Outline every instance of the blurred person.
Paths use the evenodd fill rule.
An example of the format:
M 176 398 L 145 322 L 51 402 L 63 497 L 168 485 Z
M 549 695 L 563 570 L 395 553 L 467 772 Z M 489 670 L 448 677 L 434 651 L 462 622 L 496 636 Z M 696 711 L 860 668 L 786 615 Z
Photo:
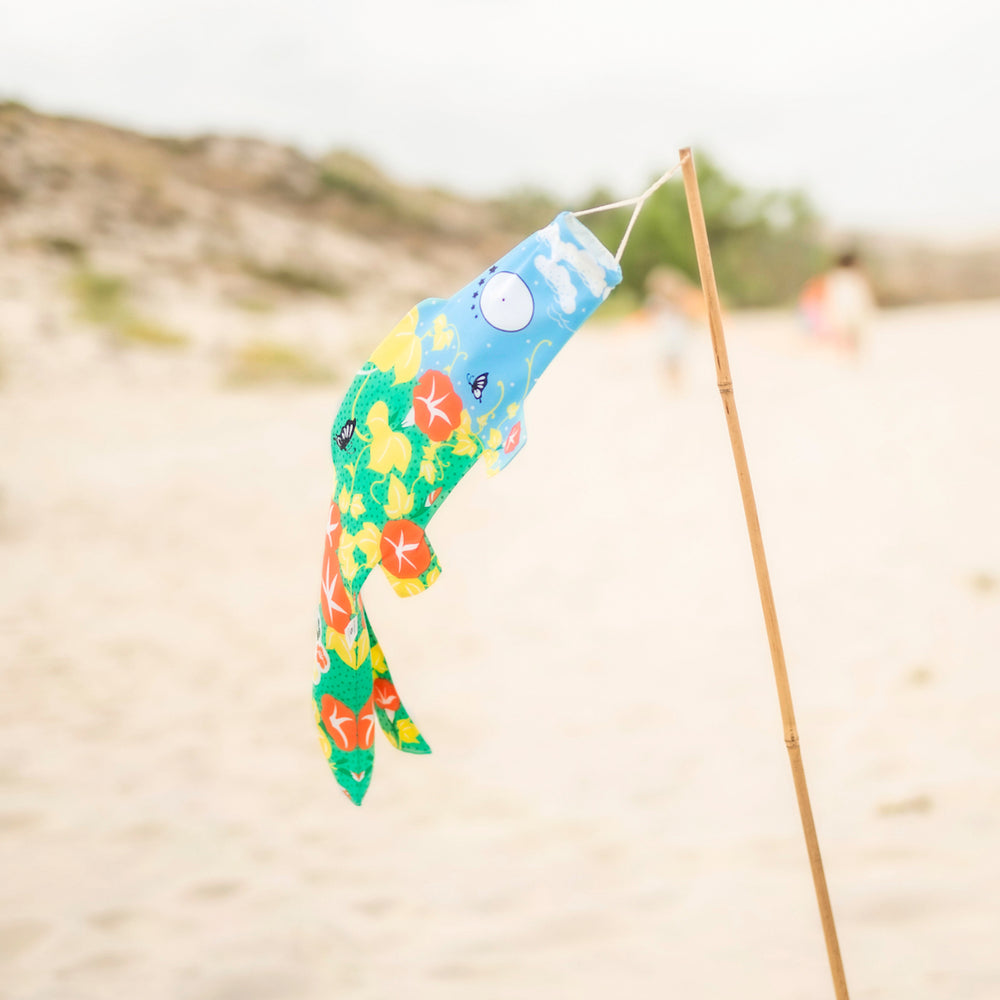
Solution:
M 834 268 L 806 282 L 799 299 L 800 314 L 808 329 L 819 341 L 828 343 L 856 357 L 860 352 L 875 312 L 875 303 L 869 282 L 858 266 L 857 255 L 853 252 L 845 252 L 838 259 Z
M 664 266 L 660 266 L 650 271 L 645 281 L 646 299 L 644 310 L 649 319 L 658 342 L 658 351 L 666 379 L 672 388 L 678 388 L 682 383 L 685 358 L 689 351 L 700 302 L 700 297 L 683 275 L 674 269 Z

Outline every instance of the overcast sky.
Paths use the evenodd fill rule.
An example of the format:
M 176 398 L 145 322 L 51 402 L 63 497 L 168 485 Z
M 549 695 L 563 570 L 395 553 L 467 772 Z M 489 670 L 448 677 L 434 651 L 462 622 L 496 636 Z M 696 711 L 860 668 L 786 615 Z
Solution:
M 527 184 L 545 187 L 574 204 L 598 182 L 627 195 L 675 161 L 679 145 L 709 152 L 739 179 L 755 186 L 802 186 L 832 224 L 950 235 L 1000 233 L 1000 4 L 996 0 L 812 3 L 807 0 L 691 0 L 684 4 L 647 0 L 557 0 L 352 0 L 0 0 L 0 93 L 46 110 L 86 115 L 158 133 L 242 132 L 291 142 L 315 153 L 334 147 L 353 147 L 404 180 L 445 184 L 472 193 L 494 193 Z

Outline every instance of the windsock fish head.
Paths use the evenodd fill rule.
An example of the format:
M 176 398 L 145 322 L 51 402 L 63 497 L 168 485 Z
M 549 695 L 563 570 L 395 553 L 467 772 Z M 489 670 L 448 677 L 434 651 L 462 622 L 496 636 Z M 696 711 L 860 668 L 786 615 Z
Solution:
M 461 350 L 467 357 L 457 359 L 463 375 L 454 379 L 471 418 L 473 427 L 489 448 L 491 439 L 508 444 L 513 426 L 519 425 L 521 404 L 551 360 L 622 279 L 621 269 L 614 257 L 574 215 L 563 212 L 547 227 L 527 238 L 448 301 L 448 318 L 462 330 Z M 505 452 L 510 456 L 519 449 L 517 442 Z

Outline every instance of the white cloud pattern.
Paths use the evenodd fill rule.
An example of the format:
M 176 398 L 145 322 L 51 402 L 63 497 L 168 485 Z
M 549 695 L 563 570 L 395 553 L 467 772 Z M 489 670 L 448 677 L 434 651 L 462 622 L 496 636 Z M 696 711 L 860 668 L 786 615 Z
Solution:
M 550 278 L 539 264 L 539 260 L 545 260 L 550 272 L 563 262 L 567 263 L 580 277 L 590 292 L 596 297 L 603 299 L 607 290 L 606 272 L 604 267 L 592 252 L 560 238 L 558 226 L 553 223 L 541 230 L 539 235 L 551 250 L 551 258 L 536 258 L 536 264 L 552 285 Z M 601 253 L 607 255 L 606 249 L 600 246 Z M 564 272 L 569 279 L 564 267 L 558 269 Z M 559 305 L 563 305 L 561 294 Z M 575 308 L 575 290 L 573 296 Z
M 576 307 L 577 292 L 572 279 L 567 269 L 552 259 L 539 255 L 534 260 L 535 265 L 557 297 L 560 308 L 567 314 L 572 313 Z

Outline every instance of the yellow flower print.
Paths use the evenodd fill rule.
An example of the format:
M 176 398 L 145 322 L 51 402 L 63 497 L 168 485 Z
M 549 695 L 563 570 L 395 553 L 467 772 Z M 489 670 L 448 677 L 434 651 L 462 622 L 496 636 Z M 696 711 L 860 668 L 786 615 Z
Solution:
M 388 499 L 384 507 L 387 517 L 392 520 L 397 520 L 404 517 L 412 510 L 414 502 L 414 495 L 407 492 L 406 488 L 400 479 L 394 474 L 390 476 L 390 482 L 388 490 Z
M 338 558 L 342 574 L 346 582 L 352 580 L 357 573 L 358 567 L 354 555 L 355 537 L 346 531 L 342 530 L 338 550 Z
M 404 472 L 411 458 L 411 444 L 404 434 L 392 431 L 388 422 L 388 409 L 384 400 L 379 400 L 372 407 L 365 422 L 372 434 L 368 467 L 383 475 L 395 468 L 400 472 Z
M 403 597 L 413 596 L 420 593 L 426 589 L 425 584 L 418 578 L 403 579 L 396 577 L 386 570 L 383 564 L 383 568 L 386 577 L 390 585 L 397 595 Z
M 433 484 L 438 476 L 436 460 L 436 454 L 441 442 L 431 441 L 429 445 L 425 446 L 423 450 L 423 460 L 420 466 L 420 476 L 426 480 L 429 484 Z
M 420 338 L 415 335 L 416 324 L 419 317 L 418 309 L 414 307 L 375 350 L 369 359 L 381 372 L 388 372 L 391 368 L 395 370 L 394 384 L 398 385 L 412 379 L 419 369 L 422 353 Z
M 367 627 L 361 626 L 355 647 L 356 657 L 356 668 L 362 665 L 368 658 L 371 652 L 369 633 Z
M 326 633 L 326 646 L 338 656 L 340 660 L 353 670 L 357 670 L 366 660 L 371 651 L 369 635 L 367 628 L 360 628 L 357 639 L 353 647 L 349 646 L 345 637 L 328 626 Z
M 351 495 L 345 486 L 338 497 L 338 505 L 342 513 L 347 514 L 349 513 L 353 518 L 358 519 L 366 512 L 361 494 L 357 494 Z
M 470 436 L 463 436 L 459 433 L 452 453 L 457 456 L 475 456 L 477 451 L 476 444 Z
M 495 450 L 499 448 L 502 441 L 502 438 L 499 429 L 494 427 L 490 432 L 487 444 L 488 448 Z
M 401 719 L 396 726 L 396 730 L 399 736 L 400 742 L 411 743 L 415 743 L 420 739 L 420 735 L 419 731 L 411 719 Z
M 471 420 L 467 410 L 463 410 L 460 425 L 454 432 L 452 450 L 454 455 L 472 457 L 477 454 L 477 444 L 471 433 Z
M 518 410 L 518 403 L 511 403 L 507 408 L 507 414 L 509 418 L 513 418 L 517 414 Z
M 362 531 L 355 535 L 356 546 L 365 554 L 365 565 L 369 568 L 373 567 L 379 561 L 381 532 L 373 522 L 365 522 Z
M 319 741 L 320 747 L 326 759 L 329 759 L 332 752 L 332 747 L 329 740 L 321 730 L 319 736 Z
M 449 324 L 445 314 L 440 314 L 434 319 L 433 346 L 434 350 L 441 350 L 450 345 L 456 332 L 454 327 Z
M 499 470 L 497 463 L 499 458 L 499 452 L 495 450 L 490 449 L 483 452 L 484 464 L 488 475 L 495 475 Z
M 387 666 L 385 657 L 380 645 L 377 643 L 370 648 L 373 672 L 381 675 L 387 672 Z

